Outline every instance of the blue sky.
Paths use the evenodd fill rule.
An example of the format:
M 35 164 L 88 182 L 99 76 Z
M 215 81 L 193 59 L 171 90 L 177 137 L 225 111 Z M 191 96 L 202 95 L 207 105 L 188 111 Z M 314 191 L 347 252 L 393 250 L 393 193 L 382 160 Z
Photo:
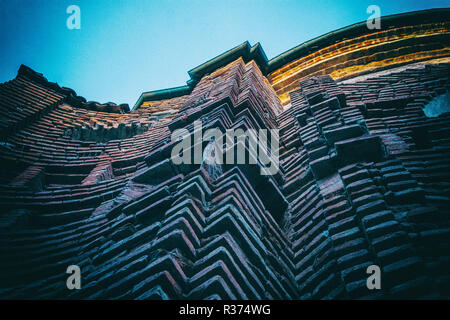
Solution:
M 260 42 L 269 59 L 301 43 L 336 29 L 368 19 L 366 8 L 372 4 L 379 5 L 382 15 L 449 6 L 449 0 L 394 1 L 360 0 L 321 1 L 317 0 L 224 0 L 220 1 L 204 0 L 68 0 L 0 0 L 0 83 L 15 78 L 20 64 L 24 64 L 43 74 L 51 81 L 73 89 L 88 100 L 134 104 L 142 92 L 184 85 L 188 79 L 187 71 L 247 40 L 252 44 Z M 81 30 L 69 30 L 66 26 L 67 15 L 66 10 L 69 5 L 79 5 L 81 12 Z

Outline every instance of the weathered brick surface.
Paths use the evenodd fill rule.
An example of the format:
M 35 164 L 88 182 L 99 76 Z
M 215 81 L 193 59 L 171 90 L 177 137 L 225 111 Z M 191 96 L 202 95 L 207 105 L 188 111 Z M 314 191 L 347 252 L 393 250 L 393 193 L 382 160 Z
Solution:
M 131 112 L 109 110 L 84 102 L 73 93 L 47 83 L 27 69 L 10 82 L 1 85 L 2 101 L 14 107 L 26 100 L 27 110 L 11 109 L 8 121 L 3 118 L 7 132 L 0 153 L 3 165 L 0 189 L 0 297 L 4 298 L 145 299 L 287 299 L 406 298 L 449 297 L 450 145 L 449 114 L 427 119 L 422 110 L 426 103 L 449 88 L 447 64 L 427 65 L 350 82 L 337 83 L 328 76 L 316 76 L 301 81 L 299 90 L 291 92 L 291 107 L 283 111 L 279 99 L 255 63 L 238 59 L 225 67 L 204 76 L 189 95 L 152 104 L 148 103 Z M 193 133 L 195 120 L 202 121 L 204 128 L 280 129 L 280 170 L 275 176 L 260 176 L 258 165 L 223 165 L 216 176 L 204 165 L 175 165 L 170 159 L 171 147 L 170 134 L 179 127 Z M 366 286 L 366 267 L 373 264 L 380 265 L 382 272 L 382 291 L 369 291 Z M 66 287 L 66 267 L 72 264 L 80 265 L 82 272 L 82 290 L 69 291 Z

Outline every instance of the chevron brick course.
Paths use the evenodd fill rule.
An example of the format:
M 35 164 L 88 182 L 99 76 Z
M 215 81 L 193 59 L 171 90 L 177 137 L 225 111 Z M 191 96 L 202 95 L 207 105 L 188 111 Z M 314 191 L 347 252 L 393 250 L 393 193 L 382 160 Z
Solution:
M 89 103 L 70 90 L 49 82 L 42 76 L 23 66 L 15 79 L 0 85 L 1 168 L 0 185 L 0 297 L 8 299 L 284 299 L 449 298 L 450 234 L 450 117 L 448 112 L 432 119 L 422 111 L 430 101 L 448 91 L 450 65 L 446 63 L 420 63 L 336 81 L 328 74 L 318 74 L 299 79 L 290 93 L 290 106 L 286 108 L 256 62 L 238 59 L 202 77 L 190 94 L 160 101 L 146 102 L 131 112 L 123 105 Z M 174 164 L 169 158 L 175 142 L 170 138 L 175 129 L 184 128 L 193 134 L 195 121 L 200 121 L 205 129 L 279 129 L 280 172 L 272 176 L 260 176 L 258 164 L 223 164 L 220 176 L 212 176 L 204 164 Z M 82 273 L 82 290 L 68 290 L 66 286 L 66 267 L 73 264 L 78 265 Z M 381 267 L 382 290 L 368 290 L 366 268 L 374 264 Z M 402 28 L 396 35 L 402 39 L 415 32 Z M 347 44 L 337 43 L 336 48 L 347 48 Z M 288 64 L 279 73 L 287 72 Z

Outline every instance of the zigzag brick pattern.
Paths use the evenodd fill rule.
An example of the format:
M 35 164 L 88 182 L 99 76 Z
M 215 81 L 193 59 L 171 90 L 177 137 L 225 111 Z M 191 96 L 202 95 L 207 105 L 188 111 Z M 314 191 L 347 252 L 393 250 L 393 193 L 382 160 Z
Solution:
M 10 299 L 36 298 L 43 299 L 318 299 L 391 298 L 448 298 L 450 294 L 450 202 L 450 114 L 428 118 L 423 110 L 428 102 L 449 90 L 449 64 L 428 64 L 337 82 L 327 75 L 312 76 L 300 81 L 297 90 L 290 92 L 291 108 L 284 110 L 275 91 L 254 62 L 237 60 L 203 77 L 189 95 L 144 105 L 130 112 L 104 111 L 75 103 L 74 95 L 22 70 L 15 79 L 0 86 L 3 136 L 0 152 L 2 167 L 0 194 L 0 297 Z M 175 165 L 170 158 L 172 147 L 179 141 L 171 141 L 171 133 L 182 127 L 193 134 L 195 121 L 201 121 L 204 129 L 279 129 L 280 171 L 272 176 L 261 175 L 258 164 L 222 165 L 219 176 L 211 175 L 207 165 L 191 164 Z M 382 269 L 382 290 L 368 290 L 366 268 L 374 263 Z M 82 274 L 82 290 L 68 290 L 66 268 L 73 264 L 80 266 Z

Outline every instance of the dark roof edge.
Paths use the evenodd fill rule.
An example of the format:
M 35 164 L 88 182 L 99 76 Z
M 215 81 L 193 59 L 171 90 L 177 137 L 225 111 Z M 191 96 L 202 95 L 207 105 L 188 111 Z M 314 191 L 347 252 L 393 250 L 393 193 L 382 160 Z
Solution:
M 64 101 L 75 107 L 84 108 L 90 110 L 94 110 L 106 112 L 118 112 L 113 110 L 117 109 L 121 112 L 125 113 L 130 111 L 129 105 L 125 103 L 118 105 L 112 102 L 101 104 L 95 101 L 87 101 L 83 96 L 78 96 L 74 90 L 70 88 L 64 87 L 59 86 L 58 83 L 49 81 L 44 77 L 42 73 L 38 73 L 29 67 L 25 65 L 21 64 L 16 77 L 23 77 L 54 91 L 66 97 Z
M 189 85 L 184 85 L 186 86 L 182 86 L 164 89 L 146 92 L 142 93 L 138 99 L 132 110 L 138 108 L 143 102 L 150 101 L 156 101 L 161 100 L 168 99 L 185 95 L 190 93 L 192 89 Z
M 247 41 L 190 70 L 188 72 L 190 78 L 185 86 L 171 88 L 146 92 L 142 93 L 132 110 L 138 108 L 143 102 L 163 100 L 189 94 L 202 77 L 226 65 L 240 57 L 246 62 L 253 60 L 257 63 L 262 73 L 266 75 L 288 63 L 310 53 L 321 49 L 335 42 L 341 41 L 345 38 L 363 35 L 373 33 L 373 31 L 368 29 L 365 20 L 330 32 L 326 34 L 305 42 L 275 57 L 269 61 L 262 47 L 259 42 L 253 46 Z M 381 26 L 388 24 L 389 27 L 409 25 L 416 23 L 425 23 L 450 20 L 450 8 L 439 8 L 433 9 L 423 10 L 391 15 L 381 17 Z
M 46 79 L 43 74 L 35 71 L 29 67 L 25 65 L 21 64 L 17 73 L 17 77 L 23 77 L 54 91 L 65 96 L 77 96 L 75 91 L 72 89 L 64 87 L 60 87 L 56 82 L 51 82 Z
M 252 60 L 256 62 L 261 69 L 266 68 L 268 61 L 267 57 L 259 42 L 252 47 L 248 41 L 245 42 L 196 67 L 188 71 L 190 78 L 187 82 L 187 85 L 183 86 L 145 92 L 140 95 L 132 110 L 138 108 L 143 102 L 150 101 L 155 101 L 168 99 L 184 95 L 189 94 L 201 78 L 206 74 L 208 74 L 230 63 L 241 57 L 246 63 Z

